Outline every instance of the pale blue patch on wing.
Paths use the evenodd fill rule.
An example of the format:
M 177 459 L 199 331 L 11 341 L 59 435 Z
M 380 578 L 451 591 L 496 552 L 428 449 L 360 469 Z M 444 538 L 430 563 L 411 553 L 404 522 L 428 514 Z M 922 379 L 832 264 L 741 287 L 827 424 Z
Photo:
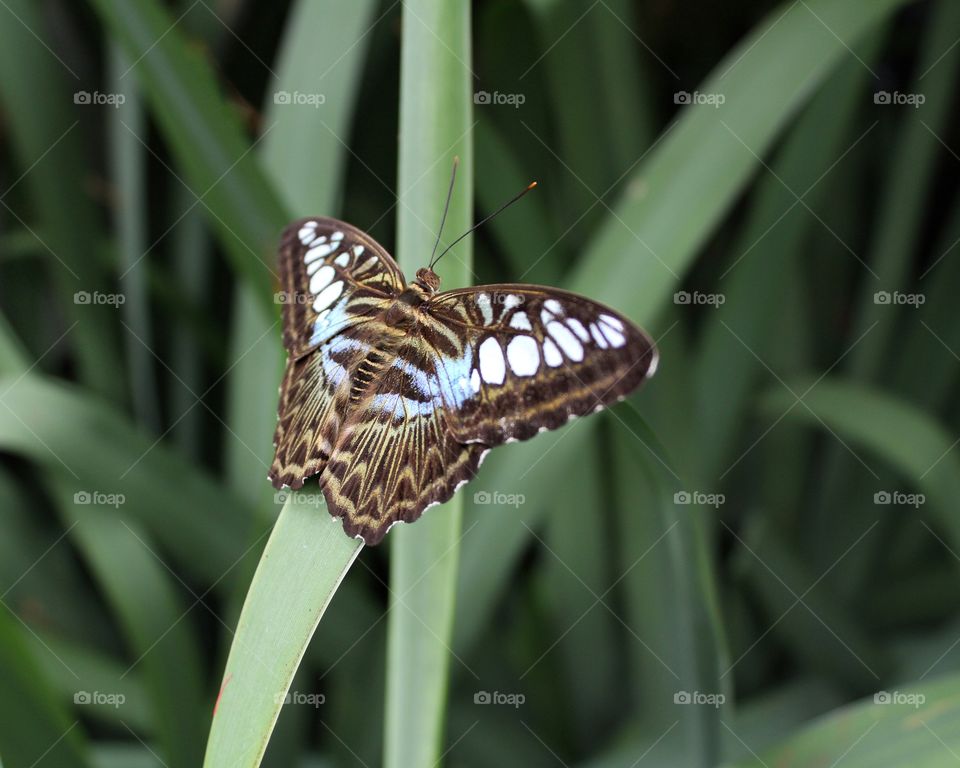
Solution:
M 347 377 L 347 371 L 340 363 L 333 358 L 333 354 L 348 350 L 356 350 L 365 355 L 368 349 L 367 345 L 357 339 L 341 337 L 334 339 L 321 350 L 322 365 L 324 372 L 334 387 L 339 387 Z
M 438 365 L 438 374 L 437 378 L 444 402 L 453 407 L 458 408 L 475 394 L 470 382 L 473 370 L 474 356 L 472 346 L 467 344 L 461 358 L 440 357 Z
M 322 343 L 331 338 L 346 326 L 354 323 L 355 319 L 347 315 L 346 307 L 350 299 L 346 296 L 330 308 L 319 315 L 314 325 L 314 329 L 309 343 L 311 346 Z
M 377 394 L 372 398 L 371 407 L 389 416 L 398 421 L 407 418 L 431 416 L 434 411 L 434 403 L 430 401 L 421 401 L 403 397 L 395 394 Z
M 434 377 L 413 364 L 399 357 L 393 360 L 392 367 L 405 373 L 423 396 L 436 396 L 434 381 Z

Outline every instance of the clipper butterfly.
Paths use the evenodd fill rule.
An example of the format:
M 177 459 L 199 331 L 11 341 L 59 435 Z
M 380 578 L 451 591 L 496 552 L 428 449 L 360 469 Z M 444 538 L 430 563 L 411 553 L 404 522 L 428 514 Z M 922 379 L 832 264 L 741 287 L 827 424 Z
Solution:
M 289 356 L 281 388 L 274 460 L 268 476 L 276 487 L 301 488 L 306 480 L 317 475 L 331 514 L 342 519 L 346 532 L 371 544 L 379 543 L 391 524 L 416 520 L 427 506 L 445 501 L 474 476 L 490 448 L 508 442 L 526 439 L 624 398 L 656 370 L 657 351 L 651 338 L 615 310 L 575 294 L 551 288 L 519 284 L 493 284 L 438 293 L 440 280 L 430 267 L 419 270 L 409 285 L 392 257 L 367 234 L 346 223 L 331 218 L 308 218 L 293 223 L 283 232 L 279 252 L 283 313 L 283 342 Z

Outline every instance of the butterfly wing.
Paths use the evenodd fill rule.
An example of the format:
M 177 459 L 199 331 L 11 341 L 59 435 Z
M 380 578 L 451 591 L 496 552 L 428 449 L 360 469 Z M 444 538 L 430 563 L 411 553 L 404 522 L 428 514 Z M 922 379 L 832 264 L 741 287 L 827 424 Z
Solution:
M 389 254 L 370 237 L 346 223 L 330 218 L 308 218 L 292 223 L 282 234 L 279 255 L 283 308 L 283 340 L 289 356 L 280 392 L 277 427 L 274 438 L 275 457 L 268 476 L 275 486 L 301 487 L 305 479 L 321 471 L 337 439 L 352 373 L 369 350 L 362 328 L 392 303 L 404 286 L 402 274 Z
M 297 221 L 287 227 L 282 234 L 279 253 L 281 291 L 278 296 L 283 305 L 283 341 L 291 359 L 303 356 L 347 327 L 368 320 L 382 309 L 384 303 L 399 294 L 406 287 L 403 275 L 388 252 L 369 236 L 347 223 L 331 218 L 314 217 Z
M 433 350 L 416 334 L 411 334 L 398 342 L 389 355 L 383 354 L 375 359 L 381 369 L 340 430 L 337 443 L 320 479 L 331 514 L 344 519 L 344 527 L 349 535 L 361 536 L 368 545 L 379 543 L 392 524 L 415 521 L 428 506 L 448 500 L 458 487 L 475 475 L 487 448 L 478 444 L 464 444 L 448 429 Z
M 438 340 L 438 376 L 444 401 L 444 414 L 452 433 L 463 443 L 479 443 L 489 446 L 532 437 L 540 431 L 558 428 L 574 417 L 588 414 L 625 397 L 656 371 L 657 351 L 652 339 L 621 314 L 584 297 L 556 289 L 525 285 L 503 284 L 456 290 L 434 296 L 426 310 L 435 323 L 432 335 Z M 443 349 L 440 336 L 460 340 L 454 348 Z

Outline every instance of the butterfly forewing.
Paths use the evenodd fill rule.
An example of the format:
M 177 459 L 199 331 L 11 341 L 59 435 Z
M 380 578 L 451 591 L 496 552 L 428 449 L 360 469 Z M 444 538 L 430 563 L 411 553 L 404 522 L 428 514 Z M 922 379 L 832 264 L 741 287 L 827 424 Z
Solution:
M 374 316 L 382 309 L 384 301 L 389 301 L 406 287 L 403 276 L 393 259 L 376 241 L 356 228 L 335 219 L 315 218 L 300 220 L 287 227 L 281 237 L 280 254 L 280 272 L 284 346 L 293 358 L 300 357 L 349 326 Z
M 556 429 L 574 417 L 588 414 L 629 394 L 656 368 L 656 350 L 652 340 L 623 316 L 600 304 L 568 292 L 536 286 L 505 284 L 458 290 L 437 295 L 430 302 L 428 312 L 435 322 L 453 330 L 461 340 L 460 356 L 440 356 L 439 372 L 448 409 L 444 411 L 451 429 L 460 441 L 497 445 L 510 440 L 525 440 L 543 430 Z

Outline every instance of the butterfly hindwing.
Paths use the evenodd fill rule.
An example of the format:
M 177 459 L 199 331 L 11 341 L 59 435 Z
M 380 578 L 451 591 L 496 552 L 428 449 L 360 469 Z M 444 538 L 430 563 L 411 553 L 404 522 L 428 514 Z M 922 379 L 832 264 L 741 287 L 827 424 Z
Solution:
M 360 535 L 368 545 L 378 543 L 393 523 L 415 521 L 428 506 L 448 500 L 460 485 L 474 476 L 487 448 L 478 444 L 463 444 L 449 431 L 433 358 L 418 336 L 412 336 L 387 346 L 391 351 L 374 354 L 365 365 L 378 369 L 367 385 L 363 376 L 357 378 L 362 384 L 352 392 L 352 415 L 342 427 L 337 444 L 320 480 L 331 513 L 344 519 L 344 526 L 349 535 Z
M 452 330 L 461 340 L 460 354 L 440 355 L 439 375 L 448 407 L 444 411 L 451 430 L 463 443 L 476 442 L 492 446 L 508 441 L 529 439 L 540 431 L 558 428 L 574 417 L 588 414 L 629 394 L 656 369 L 656 347 L 648 336 L 618 312 L 578 295 L 554 289 L 503 283 L 437 294 L 429 303 L 428 313 L 435 322 Z
M 344 416 L 348 411 L 351 378 L 368 350 L 362 325 L 347 328 L 315 349 L 311 354 L 289 359 L 281 386 L 277 425 L 274 438 L 275 456 L 268 478 L 278 487 L 300 488 L 306 479 L 321 472 L 334 448 Z
M 365 321 L 382 309 L 384 303 L 400 293 L 405 285 L 402 274 L 391 256 L 371 237 L 345 222 L 328 218 L 309 218 L 293 222 L 282 234 L 279 254 L 284 346 L 292 358 L 300 357 L 352 324 Z

